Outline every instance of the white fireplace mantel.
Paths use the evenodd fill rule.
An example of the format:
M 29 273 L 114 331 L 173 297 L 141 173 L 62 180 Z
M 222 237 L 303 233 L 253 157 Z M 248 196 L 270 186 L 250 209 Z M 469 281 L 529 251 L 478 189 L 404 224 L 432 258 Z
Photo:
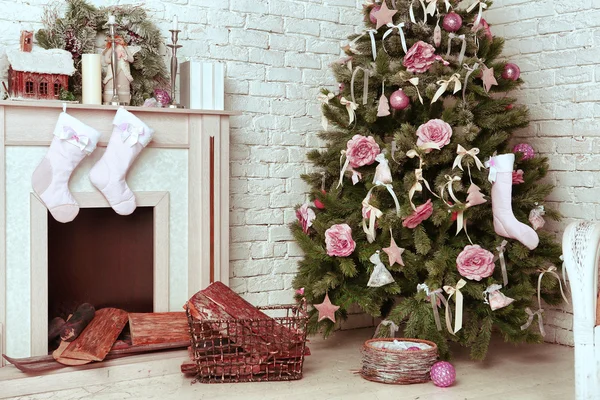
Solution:
M 167 218 L 170 235 L 166 233 L 154 244 L 166 241 L 161 253 L 170 263 L 170 275 L 158 274 L 163 277 L 169 276 L 169 294 L 160 288 L 161 312 L 168 298 L 168 310 L 181 310 L 184 300 L 213 281 L 229 282 L 229 117 L 235 112 L 133 107 L 126 107 L 156 131 L 153 140 L 134 165 L 128 176 L 128 182 L 135 193 L 170 193 L 170 201 L 160 202 L 160 197 L 155 202 L 166 210 L 160 212 L 161 218 Z M 38 328 L 32 328 L 31 293 L 40 287 L 40 277 L 31 274 L 44 274 L 43 267 L 44 254 L 32 254 L 40 246 L 31 246 L 32 241 L 39 239 L 39 233 L 32 234 L 32 229 L 36 228 L 35 220 L 45 216 L 32 193 L 30 175 L 45 153 L 52 139 L 53 129 L 62 107 L 62 103 L 51 103 L 0 101 L 0 352 L 19 357 L 43 353 L 43 346 L 28 340 L 28 354 L 11 354 L 12 349 L 7 346 L 7 336 L 15 335 L 14 318 L 9 318 L 10 307 L 18 302 L 7 297 L 8 291 L 13 296 L 21 296 L 15 288 L 25 288 L 19 302 L 25 302 L 29 332 L 24 332 L 18 326 L 20 335 L 33 335 Z M 93 106 L 73 104 L 67 107 L 67 112 L 101 132 L 100 148 L 107 145 L 112 129 L 112 119 L 117 108 L 109 106 Z M 87 179 L 87 172 L 104 150 L 99 149 L 81 164 L 73 175 L 70 186 L 80 199 L 100 198 Z M 96 207 L 102 204 L 90 203 L 81 207 Z M 20 265 L 10 265 L 18 257 Z

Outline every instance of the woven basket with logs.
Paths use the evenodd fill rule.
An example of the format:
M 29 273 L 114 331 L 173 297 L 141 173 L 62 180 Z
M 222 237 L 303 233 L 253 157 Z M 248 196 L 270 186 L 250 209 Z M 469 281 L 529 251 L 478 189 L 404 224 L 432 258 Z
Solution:
M 363 364 L 360 374 L 365 379 L 377 382 L 393 384 L 405 384 L 422 383 L 430 381 L 430 369 L 438 357 L 438 350 L 436 344 L 430 341 L 415 339 L 406 339 L 379 338 L 366 341 L 361 350 L 363 357 Z

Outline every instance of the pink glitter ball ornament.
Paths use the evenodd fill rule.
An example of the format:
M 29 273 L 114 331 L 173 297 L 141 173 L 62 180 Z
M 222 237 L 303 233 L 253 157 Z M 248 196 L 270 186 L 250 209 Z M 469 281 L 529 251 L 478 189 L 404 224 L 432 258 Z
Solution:
M 401 110 L 405 109 L 409 106 L 410 102 L 410 98 L 401 90 L 403 89 L 399 89 L 395 91 L 390 95 L 390 105 L 393 109 L 397 110 Z
M 377 23 L 377 19 L 375 18 L 374 13 L 375 13 L 381 9 L 381 6 L 379 5 L 375 5 L 371 10 L 369 14 L 370 23 L 375 24 Z
M 430 372 L 431 378 L 434 384 L 439 387 L 448 387 L 452 385 L 455 381 L 456 377 L 456 372 L 454 366 L 450 363 L 445 361 L 441 361 L 435 363 L 432 367 Z
M 535 157 L 535 152 L 531 145 L 530 145 L 526 143 L 521 143 L 516 145 L 515 145 L 513 149 L 513 153 L 522 153 L 522 160 L 526 160 L 531 159 Z
M 421 349 L 419 347 L 415 346 L 410 346 L 412 347 L 407 348 L 407 351 L 420 351 Z
M 512 63 L 507 63 L 509 64 L 506 64 L 502 74 L 502 78 L 515 81 L 519 79 L 520 75 L 520 69 L 516 64 Z
M 171 98 L 168 92 L 162 89 L 155 89 L 154 92 L 154 96 L 157 101 L 164 107 L 170 104 L 171 102 Z
M 446 31 L 451 32 L 455 32 L 459 30 L 462 26 L 462 18 L 457 14 L 453 12 L 450 12 L 444 17 L 442 26 Z

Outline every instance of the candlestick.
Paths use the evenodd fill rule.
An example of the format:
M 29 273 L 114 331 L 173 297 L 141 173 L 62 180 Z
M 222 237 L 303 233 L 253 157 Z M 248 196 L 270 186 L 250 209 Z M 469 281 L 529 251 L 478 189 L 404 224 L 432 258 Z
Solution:
M 112 25 L 116 24 L 116 20 L 114 15 L 109 15 L 108 18 L 108 24 Z
M 115 25 L 116 23 L 114 15 L 109 15 L 109 33 L 111 44 L 111 59 L 112 81 L 113 92 L 111 100 L 107 102 L 104 102 L 104 104 L 111 105 L 126 105 L 126 103 L 120 101 L 118 93 L 117 74 L 117 64 L 118 60 L 116 51 L 116 47 L 115 36 L 116 36 Z
M 183 47 L 177 44 L 178 40 L 178 35 L 181 30 L 173 29 L 169 32 L 171 32 L 171 36 L 172 44 L 169 44 L 166 46 L 172 49 L 171 66 L 171 95 L 172 103 L 168 108 L 184 108 L 175 100 L 175 94 L 176 78 L 178 66 L 177 53 L 177 49 Z M 173 22 L 177 22 L 176 18 Z
M 82 104 L 102 104 L 101 65 L 101 54 L 82 54 Z
M 178 16 L 176 15 L 174 15 L 173 23 L 173 27 L 172 30 L 177 31 L 178 29 Z

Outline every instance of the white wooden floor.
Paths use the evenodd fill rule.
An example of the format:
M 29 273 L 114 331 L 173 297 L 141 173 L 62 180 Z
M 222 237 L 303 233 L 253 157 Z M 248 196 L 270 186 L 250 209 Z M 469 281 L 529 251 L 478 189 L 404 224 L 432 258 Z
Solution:
M 405 386 L 380 384 L 367 381 L 352 372 L 360 368 L 360 346 L 372 333 L 372 329 L 338 332 L 326 341 L 316 337 L 311 339 L 310 347 L 313 355 L 306 357 L 303 380 L 291 382 L 222 384 L 191 384 L 191 380 L 177 374 L 110 384 L 92 386 L 15 398 L 25 400 L 73 400 L 77 399 L 114 400 L 134 399 L 138 400 L 155 399 L 167 400 L 202 399 L 219 400 L 278 399 L 291 400 L 352 399 L 453 400 L 475 399 L 532 400 L 574 400 L 573 357 L 573 348 L 550 344 L 514 346 L 494 341 L 487 360 L 482 363 L 470 362 L 466 354 L 458 355 L 453 361 L 457 371 L 457 381 L 454 387 L 443 389 L 435 387 L 432 383 Z

